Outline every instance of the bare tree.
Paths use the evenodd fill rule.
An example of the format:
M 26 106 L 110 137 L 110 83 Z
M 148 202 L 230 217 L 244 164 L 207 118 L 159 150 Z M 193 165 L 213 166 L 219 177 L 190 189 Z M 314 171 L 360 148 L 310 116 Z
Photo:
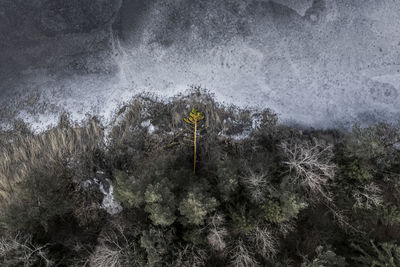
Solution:
M 331 145 L 324 145 L 315 140 L 313 142 L 293 141 L 281 143 L 281 147 L 287 159 L 284 163 L 289 166 L 290 170 L 294 173 L 294 182 L 298 183 L 309 190 L 310 192 L 321 195 L 328 199 L 330 199 L 329 193 L 325 190 L 325 186 L 329 180 L 334 178 L 336 166 L 331 161 L 333 154 Z
M 375 183 L 371 182 L 371 183 L 361 186 L 363 187 L 354 191 L 353 196 L 356 201 L 354 205 L 354 208 L 358 208 L 371 209 L 375 207 L 380 206 L 383 204 L 382 190 Z
M 265 227 L 261 227 L 257 226 L 253 233 L 251 237 L 259 254 L 268 259 L 273 259 L 277 252 L 277 240 L 273 233 Z
M 246 245 L 241 238 L 235 244 L 233 248 L 230 253 L 231 255 L 231 262 L 232 266 L 239 267 L 250 267 L 259 266 L 259 264 L 254 257 L 254 253 L 248 249 Z
M 48 260 L 45 249 L 51 244 L 46 244 L 42 246 L 37 246 L 33 244 L 31 236 L 23 236 L 20 234 L 13 236 L 5 236 L 0 238 L 0 264 L 4 264 L 6 266 L 12 265 L 13 266 L 22 266 L 26 267 L 38 264 L 38 260 L 43 266 L 50 266 L 54 263 L 49 259 Z M 2 262 L 2 259 L 9 259 L 13 262 Z
M 348 219 L 342 210 L 339 210 L 336 206 L 332 198 L 332 194 L 327 187 L 327 183 L 334 178 L 335 174 L 336 166 L 332 161 L 333 156 L 332 145 L 325 145 L 315 139 L 311 142 L 309 141 L 292 140 L 281 143 L 281 147 L 287 159 L 284 163 L 289 166 L 291 172 L 294 173 L 294 182 L 299 184 L 316 196 L 322 197 L 322 203 L 331 213 L 337 222 L 344 227 L 359 232 L 355 227 L 350 224 Z
M 113 267 L 117 267 L 121 266 L 120 259 L 121 254 L 121 250 L 114 249 L 109 246 L 105 245 L 105 242 L 101 245 L 96 247 L 96 249 L 93 255 L 91 256 L 90 261 L 90 266 L 95 266 L 104 267 L 108 266 Z
M 97 246 L 95 250 L 90 257 L 89 261 L 89 265 L 95 267 L 118 267 L 125 266 L 127 263 L 131 266 L 140 266 L 140 264 L 134 260 L 136 251 L 137 250 L 135 241 L 125 235 L 125 228 L 119 224 L 115 224 L 113 229 L 109 230 L 106 232 L 102 233 Z
M 178 248 L 175 263 L 173 266 L 194 267 L 196 267 L 205 266 L 205 262 L 208 256 L 206 250 L 196 245 L 191 244 L 187 244 Z
M 223 215 L 218 214 L 214 214 L 209 220 L 210 233 L 208 234 L 207 238 L 208 242 L 213 249 L 217 251 L 223 251 L 226 247 L 225 237 L 229 234 L 228 233 L 226 229 L 223 225 L 225 221 Z
M 267 179 L 266 181 L 267 174 L 265 173 L 256 173 L 250 169 L 249 168 L 248 173 L 248 174 L 242 177 L 242 181 L 245 187 L 248 192 L 251 199 L 253 201 L 256 203 L 260 203 L 265 200 L 265 189 L 267 185 Z

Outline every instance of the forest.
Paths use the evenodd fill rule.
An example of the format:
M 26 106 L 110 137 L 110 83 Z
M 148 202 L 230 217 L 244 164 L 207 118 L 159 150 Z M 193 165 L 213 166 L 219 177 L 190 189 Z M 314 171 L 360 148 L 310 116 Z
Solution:
M 268 109 L 260 110 L 226 105 L 216 102 L 214 96 L 204 89 L 195 89 L 164 101 L 150 95 L 138 95 L 117 110 L 110 126 L 104 126 L 100 118 L 90 116 L 82 123 L 73 122 L 67 114 L 61 115 L 58 125 L 40 133 L 33 133 L 24 122 L 16 122 L 13 128 L 0 132 L 0 266 L 91 266 L 95 267 L 154 266 L 297 266 L 305 267 L 346 266 L 400 266 L 400 130 L 398 125 L 382 123 L 366 127 L 355 126 L 348 131 L 314 129 L 280 123 L 277 114 Z

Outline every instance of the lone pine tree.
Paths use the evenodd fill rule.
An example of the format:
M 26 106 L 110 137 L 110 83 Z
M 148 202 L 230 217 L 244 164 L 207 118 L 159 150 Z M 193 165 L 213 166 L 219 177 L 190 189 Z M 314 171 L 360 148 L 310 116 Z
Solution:
M 192 110 L 188 117 L 183 119 L 191 128 L 191 130 L 193 134 L 193 138 L 189 139 L 188 141 L 189 141 L 193 144 L 194 150 L 194 157 L 193 170 L 194 174 L 196 174 L 196 170 L 197 150 L 197 140 L 199 136 L 199 128 L 201 124 L 201 122 L 204 118 L 204 115 L 199 111 L 198 111 L 194 108 L 192 108 Z

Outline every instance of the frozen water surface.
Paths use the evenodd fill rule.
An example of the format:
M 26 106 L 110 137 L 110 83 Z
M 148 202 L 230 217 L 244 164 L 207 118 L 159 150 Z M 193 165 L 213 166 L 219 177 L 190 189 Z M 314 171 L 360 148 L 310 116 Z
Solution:
M 282 121 L 316 127 L 342 127 L 355 122 L 370 124 L 379 121 L 397 122 L 400 114 L 400 1 L 354 0 L 258 0 L 178 0 L 98 0 L 44 1 L 0 0 L 0 103 L 13 115 L 24 118 L 38 127 L 54 122 L 54 115 L 66 110 L 71 112 L 73 118 L 79 119 L 89 112 L 109 118 L 117 104 L 142 91 L 168 96 L 185 90 L 192 84 L 204 86 L 214 92 L 218 100 L 243 106 L 270 107 L 279 114 Z M 32 101 L 30 95 L 38 96 Z

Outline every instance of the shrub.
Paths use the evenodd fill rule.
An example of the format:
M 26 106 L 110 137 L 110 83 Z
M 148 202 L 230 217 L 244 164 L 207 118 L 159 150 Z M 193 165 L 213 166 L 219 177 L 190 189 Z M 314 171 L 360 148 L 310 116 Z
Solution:
M 376 224 L 381 224 L 385 226 L 390 226 L 396 224 L 400 224 L 400 211 L 398 207 L 394 205 L 385 205 L 381 206 L 378 206 L 374 214 L 373 212 L 376 222 Z
M 354 126 L 350 134 L 346 138 L 346 149 L 351 156 L 355 157 L 367 162 L 379 164 L 381 167 L 385 167 L 391 164 L 396 158 L 396 150 L 394 145 L 400 141 L 400 136 L 398 128 L 388 124 L 381 123 L 367 128 L 362 128 L 358 125 Z
M 364 248 L 358 244 L 352 244 L 352 246 L 355 250 L 361 254 L 361 255 L 357 257 L 353 257 L 354 261 L 364 266 L 376 266 L 387 267 L 385 266 L 393 267 L 400 266 L 400 247 L 396 244 L 392 242 L 388 243 L 384 243 L 376 244 L 372 241 L 370 241 L 370 246 Z
M 25 230 L 33 233 L 48 232 L 49 225 L 60 217 L 66 216 L 70 216 L 73 210 L 73 205 L 70 201 L 72 193 L 70 189 L 71 185 L 69 180 L 68 173 L 54 173 L 51 175 L 38 171 L 33 173 L 30 177 L 14 186 L 15 198 L 7 207 L 4 211 L 3 217 L 8 229 L 12 231 L 21 231 Z
M 301 267 L 323 267 L 327 266 L 332 267 L 342 267 L 347 266 L 347 264 L 344 257 L 343 257 L 336 255 L 334 251 L 332 251 L 330 247 L 325 248 L 322 246 L 318 246 L 316 249 L 316 257 L 311 261 L 306 260 L 306 262 L 302 263 Z
M 127 173 L 116 169 L 113 173 L 114 179 L 114 183 L 113 181 L 115 195 L 116 199 L 121 203 L 127 208 L 134 207 L 138 208 L 144 201 L 144 196 L 140 184 L 134 184 L 133 182 Z
M 145 203 L 146 201 L 145 211 L 150 213 L 150 218 L 154 225 L 166 226 L 170 225 L 175 221 L 176 217 L 174 214 L 175 212 L 175 199 L 174 195 L 171 191 L 171 183 L 168 179 L 164 179 L 155 184 L 151 184 L 147 186 L 145 193 Z
M 237 205 L 233 206 L 229 206 L 229 214 L 232 221 L 232 223 L 235 229 L 236 230 L 242 233 L 249 233 L 255 229 L 257 225 L 258 221 L 259 214 L 257 210 L 249 208 L 247 204 L 245 203 L 234 203 Z
M 172 235 L 172 233 L 165 233 L 161 230 L 156 228 L 150 227 L 151 229 L 143 231 L 140 240 L 140 246 L 146 251 L 147 255 L 147 262 L 148 266 L 156 266 L 162 263 L 166 262 L 165 256 L 168 252 L 169 245 L 172 240 L 168 240 L 168 235 Z
M 285 193 L 280 197 L 280 201 L 272 200 L 268 200 L 262 205 L 263 213 L 265 219 L 270 222 L 279 224 L 280 223 L 287 222 L 297 217 L 300 211 L 308 206 L 308 204 L 299 200 L 295 195 Z
M 340 169 L 341 167 L 341 178 L 349 182 L 355 181 L 361 183 L 370 182 L 370 180 L 374 178 L 369 169 L 366 165 L 362 163 L 359 159 L 355 158 L 348 158 L 346 157 L 341 164 Z
M 222 200 L 227 201 L 229 200 L 232 195 L 238 189 L 239 183 L 238 167 L 241 165 L 237 162 L 225 161 L 219 161 L 217 168 L 217 176 L 218 182 L 217 186 L 219 191 L 221 195 Z
M 281 208 L 283 217 L 286 218 L 291 219 L 296 218 L 300 211 L 308 207 L 308 204 L 300 199 L 297 195 L 290 193 L 284 192 L 280 197 Z
M 263 206 L 262 205 L 263 211 L 263 215 L 266 220 L 273 223 L 281 223 L 290 220 L 290 218 L 286 218 L 282 213 L 281 207 L 278 201 L 271 200 L 267 200 Z
M 179 210 L 181 214 L 187 219 L 188 223 L 196 225 L 200 225 L 204 224 L 207 214 L 213 212 L 217 206 L 217 202 L 214 197 L 210 197 L 205 193 L 198 190 L 192 190 L 194 191 L 189 191 L 179 204 Z

